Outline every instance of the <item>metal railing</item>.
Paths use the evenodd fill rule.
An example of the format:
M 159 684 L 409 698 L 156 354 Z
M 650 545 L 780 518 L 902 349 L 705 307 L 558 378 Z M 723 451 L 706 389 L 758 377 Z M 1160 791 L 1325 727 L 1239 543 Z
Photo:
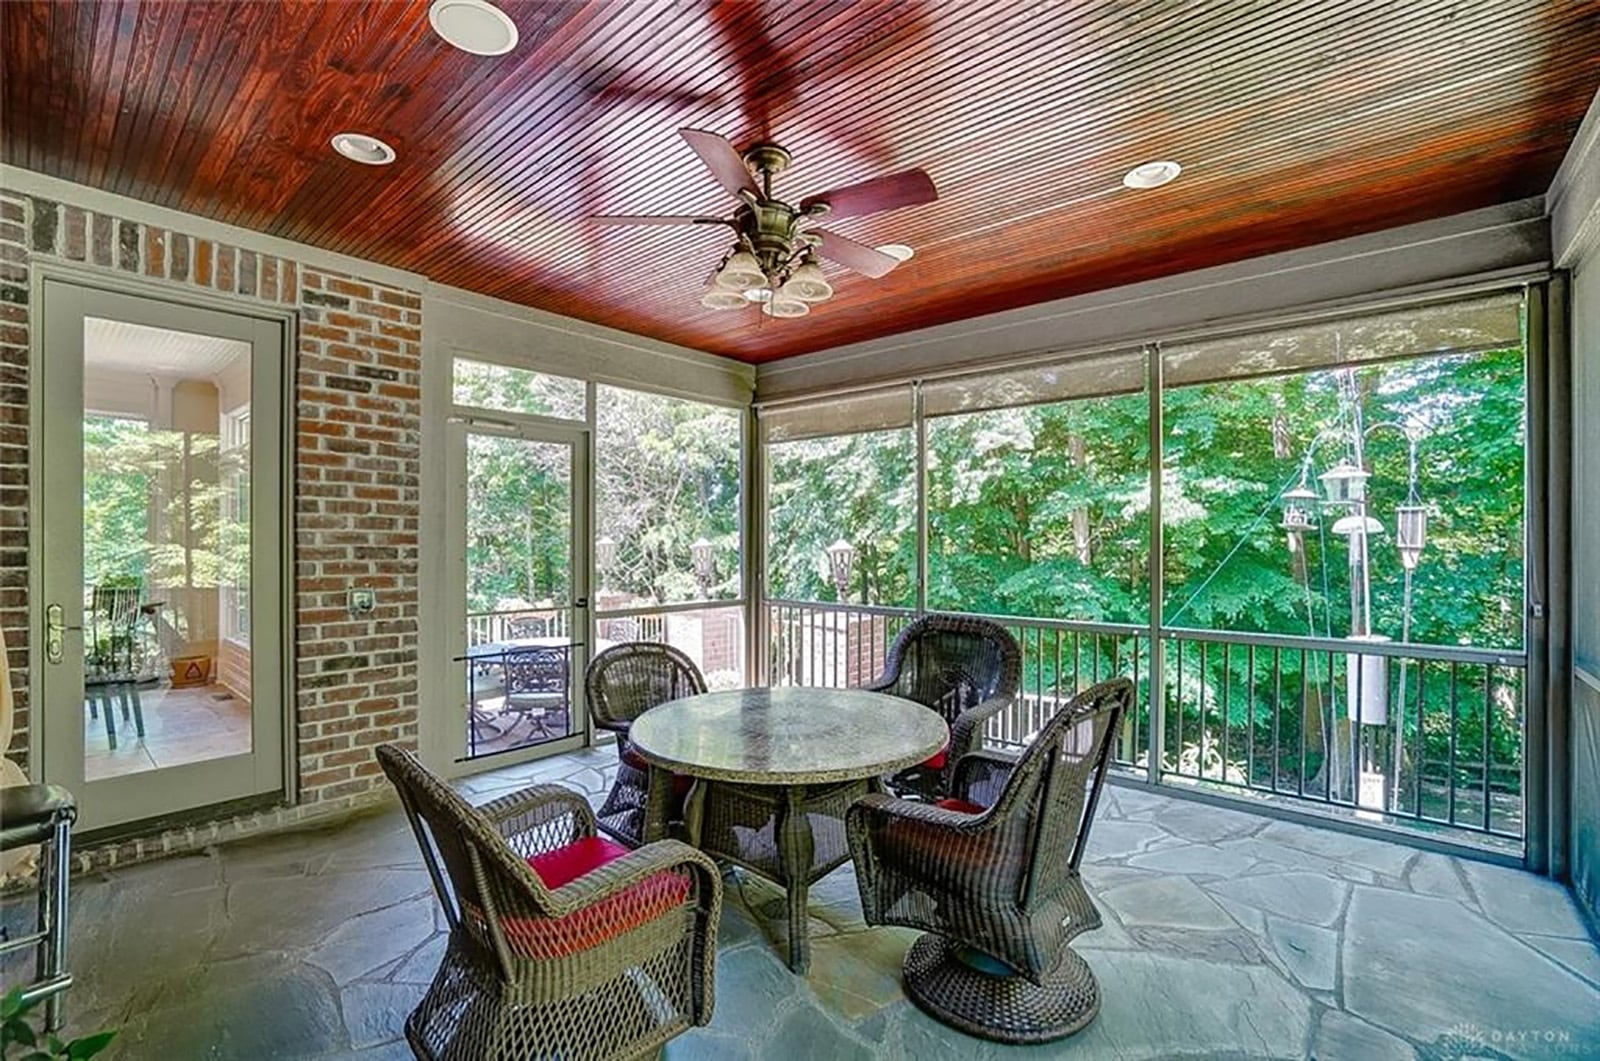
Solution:
M 1161 704 L 1153 734 L 1151 720 L 1153 662 L 1150 626 L 994 616 L 1016 638 L 1022 652 L 1022 689 L 1012 708 L 991 722 L 985 738 L 996 746 L 1020 747 L 1076 692 L 1116 674 L 1135 681 L 1136 708 L 1125 720 L 1114 751 L 1117 763 L 1156 781 L 1176 780 L 1306 802 L 1420 828 L 1450 828 L 1520 842 L 1524 836 L 1523 779 L 1526 690 L 1526 655 L 1468 648 L 1180 629 L 1162 629 Z M 779 600 L 767 602 L 766 678 L 770 684 L 846 687 L 864 683 L 880 674 L 890 643 L 916 612 L 907 609 Z
M 489 643 L 512 641 L 534 637 L 570 637 L 570 611 L 565 608 L 547 608 L 473 612 L 467 614 L 468 648 Z

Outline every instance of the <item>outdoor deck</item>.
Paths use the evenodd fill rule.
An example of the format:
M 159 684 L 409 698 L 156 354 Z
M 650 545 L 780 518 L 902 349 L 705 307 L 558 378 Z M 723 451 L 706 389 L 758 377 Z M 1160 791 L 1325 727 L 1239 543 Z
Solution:
M 713 1025 L 670 1043 L 668 1058 L 897 1058 L 1226 1056 L 1230 1058 L 1589 1057 L 1600 1055 L 1600 954 L 1561 886 L 1528 874 L 1125 788 L 1110 788 L 1095 829 L 1086 875 L 1107 923 L 1077 944 L 1099 977 L 1104 1001 L 1099 1019 L 1074 1039 L 1046 1048 L 1001 1047 L 964 1037 L 924 1017 L 901 994 L 897 969 L 912 932 L 864 927 L 848 867 L 812 891 L 814 961 L 808 978 L 790 975 L 760 926 L 783 907 L 776 891 L 753 876 L 728 877 Z M 401 1023 L 431 977 L 443 944 L 442 919 L 398 808 L 335 829 L 279 836 L 74 881 L 73 969 L 79 981 L 68 997 L 71 1030 L 122 1029 L 110 1058 L 409 1058 Z M 476 777 L 462 785 L 473 800 L 552 779 L 600 796 L 615 760 L 609 750 L 593 750 Z M 27 916 L 23 904 L 10 900 L 7 922 Z

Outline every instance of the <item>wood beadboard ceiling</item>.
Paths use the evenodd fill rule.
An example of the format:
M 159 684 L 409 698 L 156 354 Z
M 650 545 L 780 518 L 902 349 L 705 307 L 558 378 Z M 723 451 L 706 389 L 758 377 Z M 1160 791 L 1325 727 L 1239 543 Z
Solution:
M 429 30 L 426 2 L 348 3 L 0 3 L 0 157 L 15 165 L 427 275 L 436 281 L 748 361 L 762 361 L 1453 213 L 1543 192 L 1600 81 L 1600 0 L 1111 0 L 1107 2 L 639 2 L 501 3 L 520 29 L 521 43 L 507 56 L 483 59 L 451 48 Z M 834 222 L 829 227 L 868 244 L 909 243 L 917 257 L 879 282 L 827 267 L 838 294 L 800 321 L 702 309 L 697 296 L 729 237 L 726 229 L 601 229 L 582 220 L 598 213 L 727 213 L 731 204 L 676 133 L 680 125 L 720 132 L 739 146 L 774 138 L 796 157 L 776 188 L 787 199 L 915 165 L 927 169 L 941 192 L 937 204 Z M 399 149 L 395 165 L 373 169 L 335 156 L 328 139 L 347 129 L 378 135 Z M 1119 180 L 1132 165 L 1162 157 L 1182 162 L 1184 175 L 1163 190 L 1131 192 Z

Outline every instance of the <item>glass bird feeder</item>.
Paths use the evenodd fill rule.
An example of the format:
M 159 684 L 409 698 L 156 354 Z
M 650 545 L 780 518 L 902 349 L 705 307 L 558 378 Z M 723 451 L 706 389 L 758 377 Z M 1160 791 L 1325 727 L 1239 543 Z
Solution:
M 616 560 L 617 542 L 608 535 L 603 535 L 595 540 L 595 560 L 600 572 L 608 572 Z
M 1284 493 L 1282 497 L 1283 509 L 1282 527 L 1291 532 L 1303 532 L 1315 529 L 1312 514 L 1319 496 L 1302 482 L 1301 485 Z
M 1327 503 L 1335 505 L 1357 505 L 1363 502 L 1366 496 L 1366 484 L 1371 474 L 1348 462 L 1342 462 L 1319 477 Z
M 702 587 L 703 591 L 709 588 L 714 576 L 713 549 L 712 543 L 704 537 L 700 537 L 690 545 L 693 567 L 696 575 Z
M 1415 570 L 1426 541 L 1426 529 L 1427 517 L 1426 510 L 1422 505 L 1408 504 L 1399 506 L 1396 511 L 1397 519 L 1397 542 L 1403 567 L 1408 571 Z
M 827 548 L 826 553 L 832 578 L 840 599 L 844 598 L 849 584 L 855 552 L 854 547 L 848 542 L 841 538 Z

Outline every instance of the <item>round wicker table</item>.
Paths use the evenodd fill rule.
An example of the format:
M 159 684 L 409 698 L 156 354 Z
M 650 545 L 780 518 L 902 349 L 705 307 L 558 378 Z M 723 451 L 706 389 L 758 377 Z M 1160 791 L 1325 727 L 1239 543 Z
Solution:
M 809 886 L 850 858 L 843 823 L 845 809 L 885 775 L 926 760 L 943 748 L 949 736 L 945 722 L 934 712 L 914 702 L 877 693 L 823 688 L 757 688 L 704 694 L 671 701 L 648 710 L 631 725 L 629 742 L 655 770 L 695 778 L 683 808 L 688 841 L 715 857 L 737 863 L 776 882 L 787 891 L 788 963 L 793 971 L 805 973 L 810 957 L 807 908 Z M 672 781 L 665 776 L 649 787 L 654 795 L 646 812 L 645 841 L 667 835 Z

